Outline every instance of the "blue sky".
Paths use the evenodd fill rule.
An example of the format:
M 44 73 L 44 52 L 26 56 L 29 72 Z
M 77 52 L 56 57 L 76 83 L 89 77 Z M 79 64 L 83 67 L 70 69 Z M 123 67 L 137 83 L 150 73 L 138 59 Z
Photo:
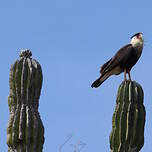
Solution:
M 151 117 L 152 115 L 151 103 L 152 99 L 151 83 L 152 73 L 151 69 L 152 47 L 152 22 L 151 17 L 152 11 L 151 7 L 152 3 L 150 0 L 145 1 L 133 0 L 123 1 L 119 0 L 115 1 L 105 0 L 47 0 L 43 1 L 37 0 L 18 0 L 10 1 L 0 1 L 0 46 L 1 54 L 0 67 L 1 71 L 0 88 L 1 93 L 0 98 L 0 151 L 7 151 L 6 138 L 6 130 L 9 114 L 7 102 L 7 97 L 9 94 L 9 73 L 10 65 L 19 57 L 19 51 L 23 48 L 27 48 L 31 49 L 34 58 L 40 62 L 43 72 L 43 86 L 41 94 L 39 110 L 41 117 L 45 127 L 45 137 L 44 152 L 59 152 L 59 147 L 66 139 L 68 135 L 72 134 L 71 140 L 63 147 L 62 152 L 72 152 L 74 150 L 71 144 L 75 145 L 80 141 L 87 143 L 82 152 L 106 152 L 110 151 L 109 144 L 109 137 L 112 125 L 112 116 L 115 106 L 116 95 L 118 86 L 123 81 L 123 74 L 109 78 L 99 89 L 93 89 L 89 86 L 99 75 L 99 70 L 101 65 L 115 54 L 120 47 L 129 42 L 132 35 L 137 32 L 143 32 L 145 40 L 144 50 L 142 56 L 131 72 L 132 78 L 142 85 L 145 93 L 144 100 L 146 111 L 145 140 L 145 144 L 141 152 L 147 152 L 151 151 L 152 121 Z

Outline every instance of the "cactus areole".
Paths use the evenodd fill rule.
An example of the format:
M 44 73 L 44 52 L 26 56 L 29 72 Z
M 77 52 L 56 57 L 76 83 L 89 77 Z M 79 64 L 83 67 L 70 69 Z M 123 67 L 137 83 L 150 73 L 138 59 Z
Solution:
M 20 54 L 20 58 L 11 66 L 10 72 L 10 76 L 9 81 L 10 91 L 8 99 L 9 110 L 10 112 L 10 116 L 7 129 L 7 138 L 8 152 L 42 152 L 44 140 L 44 128 L 38 111 L 39 101 L 40 94 L 42 85 L 42 79 L 43 79 L 41 67 L 39 63 L 34 59 L 32 59 L 32 53 L 28 50 L 22 50 Z
M 116 103 L 115 111 L 113 115 L 112 124 L 112 131 L 110 135 L 110 146 L 111 152 L 139 152 L 142 147 L 143 147 L 144 143 L 144 135 L 145 115 L 145 108 L 143 104 L 144 93 L 142 88 L 137 82 L 133 81 L 127 81 L 125 82 L 124 82 L 119 86 Z

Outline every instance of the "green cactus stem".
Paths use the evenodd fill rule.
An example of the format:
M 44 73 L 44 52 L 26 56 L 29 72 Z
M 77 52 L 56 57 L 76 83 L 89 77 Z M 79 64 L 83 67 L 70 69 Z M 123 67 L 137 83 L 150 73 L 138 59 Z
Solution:
M 127 82 L 122 82 L 122 83 L 119 87 L 117 97 L 115 111 L 113 115 L 112 122 L 112 130 L 110 136 L 110 146 L 111 152 L 139 152 L 142 147 L 143 147 L 144 143 L 144 135 L 145 117 L 146 111 L 145 113 L 145 108 L 143 104 L 144 93 L 142 88 L 137 82 L 133 81 L 125 81 Z
M 31 58 L 32 54 L 29 50 L 24 50 L 20 52 L 20 57 L 11 67 L 10 72 L 10 76 L 9 81 L 10 91 L 8 99 L 9 110 L 10 112 L 10 116 L 7 129 L 7 138 L 8 152 L 42 152 L 44 140 L 44 128 L 38 111 L 39 101 L 40 94 L 42 85 L 42 79 L 43 79 L 41 67 L 39 63 L 34 59 Z

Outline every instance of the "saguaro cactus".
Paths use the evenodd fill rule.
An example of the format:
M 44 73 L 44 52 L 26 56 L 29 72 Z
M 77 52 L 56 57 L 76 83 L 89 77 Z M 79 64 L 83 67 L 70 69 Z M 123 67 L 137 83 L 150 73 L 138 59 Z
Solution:
M 23 50 L 20 54 L 20 59 L 18 60 L 11 66 L 10 73 L 9 83 L 10 87 L 10 93 L 8 98 L 8 102 L 10 114 L 10 117 L 7 129 L 7 138 L 8 152 L 42 152 L 44 140 L 44 128 L 38 111 L 40 92 L 41 92 L 42 80 L 42 73 L 40 64 L 34 59 L 31 58 L 32 54 L 29 50 Z
M 112 120 L 112 131 L 110 135 L 110 146 L 111 152 L 139 152 L 142 147 L 143 147 L 144 143 L 144 135 L 145 115 L 145 108 L 143 104 L 143 92 L 142 88 L 138 83 L 134 81 L 135 82 L 126 81 L 128 82 L 123 82 L 119 87 L 117 96 L 115 112 L 114 112 Z

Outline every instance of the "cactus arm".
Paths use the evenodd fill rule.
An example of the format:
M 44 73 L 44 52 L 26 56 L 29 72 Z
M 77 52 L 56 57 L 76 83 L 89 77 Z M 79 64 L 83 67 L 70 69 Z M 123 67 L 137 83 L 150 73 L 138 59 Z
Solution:
M 20 59 L 18 60 L 11 66 L 9 83 L 10 85 L 10 93 L 8 98 L 8 102 L 10 114 L 10 118 L 7 129 L 7 138 L 8 152 L 42 152 L 44 140 L 44 128 L 38 111 L 39 101 L 40 94 L 42 85 L 42 79 L 43 79 L 41 67 L 39 63 L 34 59 L 31 58 L 32 53 L 28 50 L 23 50 L 20 55 Z
M 144 143 L 144 133 L 145 117 L 146 111 L 145 113 L 145 108 L 143 104 L 143 96 L 144 98 L 142 87 L 136 82 L 126 81 L 128 82 L 123 82 L 119 87 L 117 95 L 116 106 L 115 111 L 113 115 L 112 122 L 112 131 L 110 135 L 110 146 L 111 152 L 139 152 L 142 147 L 143 147 Z

